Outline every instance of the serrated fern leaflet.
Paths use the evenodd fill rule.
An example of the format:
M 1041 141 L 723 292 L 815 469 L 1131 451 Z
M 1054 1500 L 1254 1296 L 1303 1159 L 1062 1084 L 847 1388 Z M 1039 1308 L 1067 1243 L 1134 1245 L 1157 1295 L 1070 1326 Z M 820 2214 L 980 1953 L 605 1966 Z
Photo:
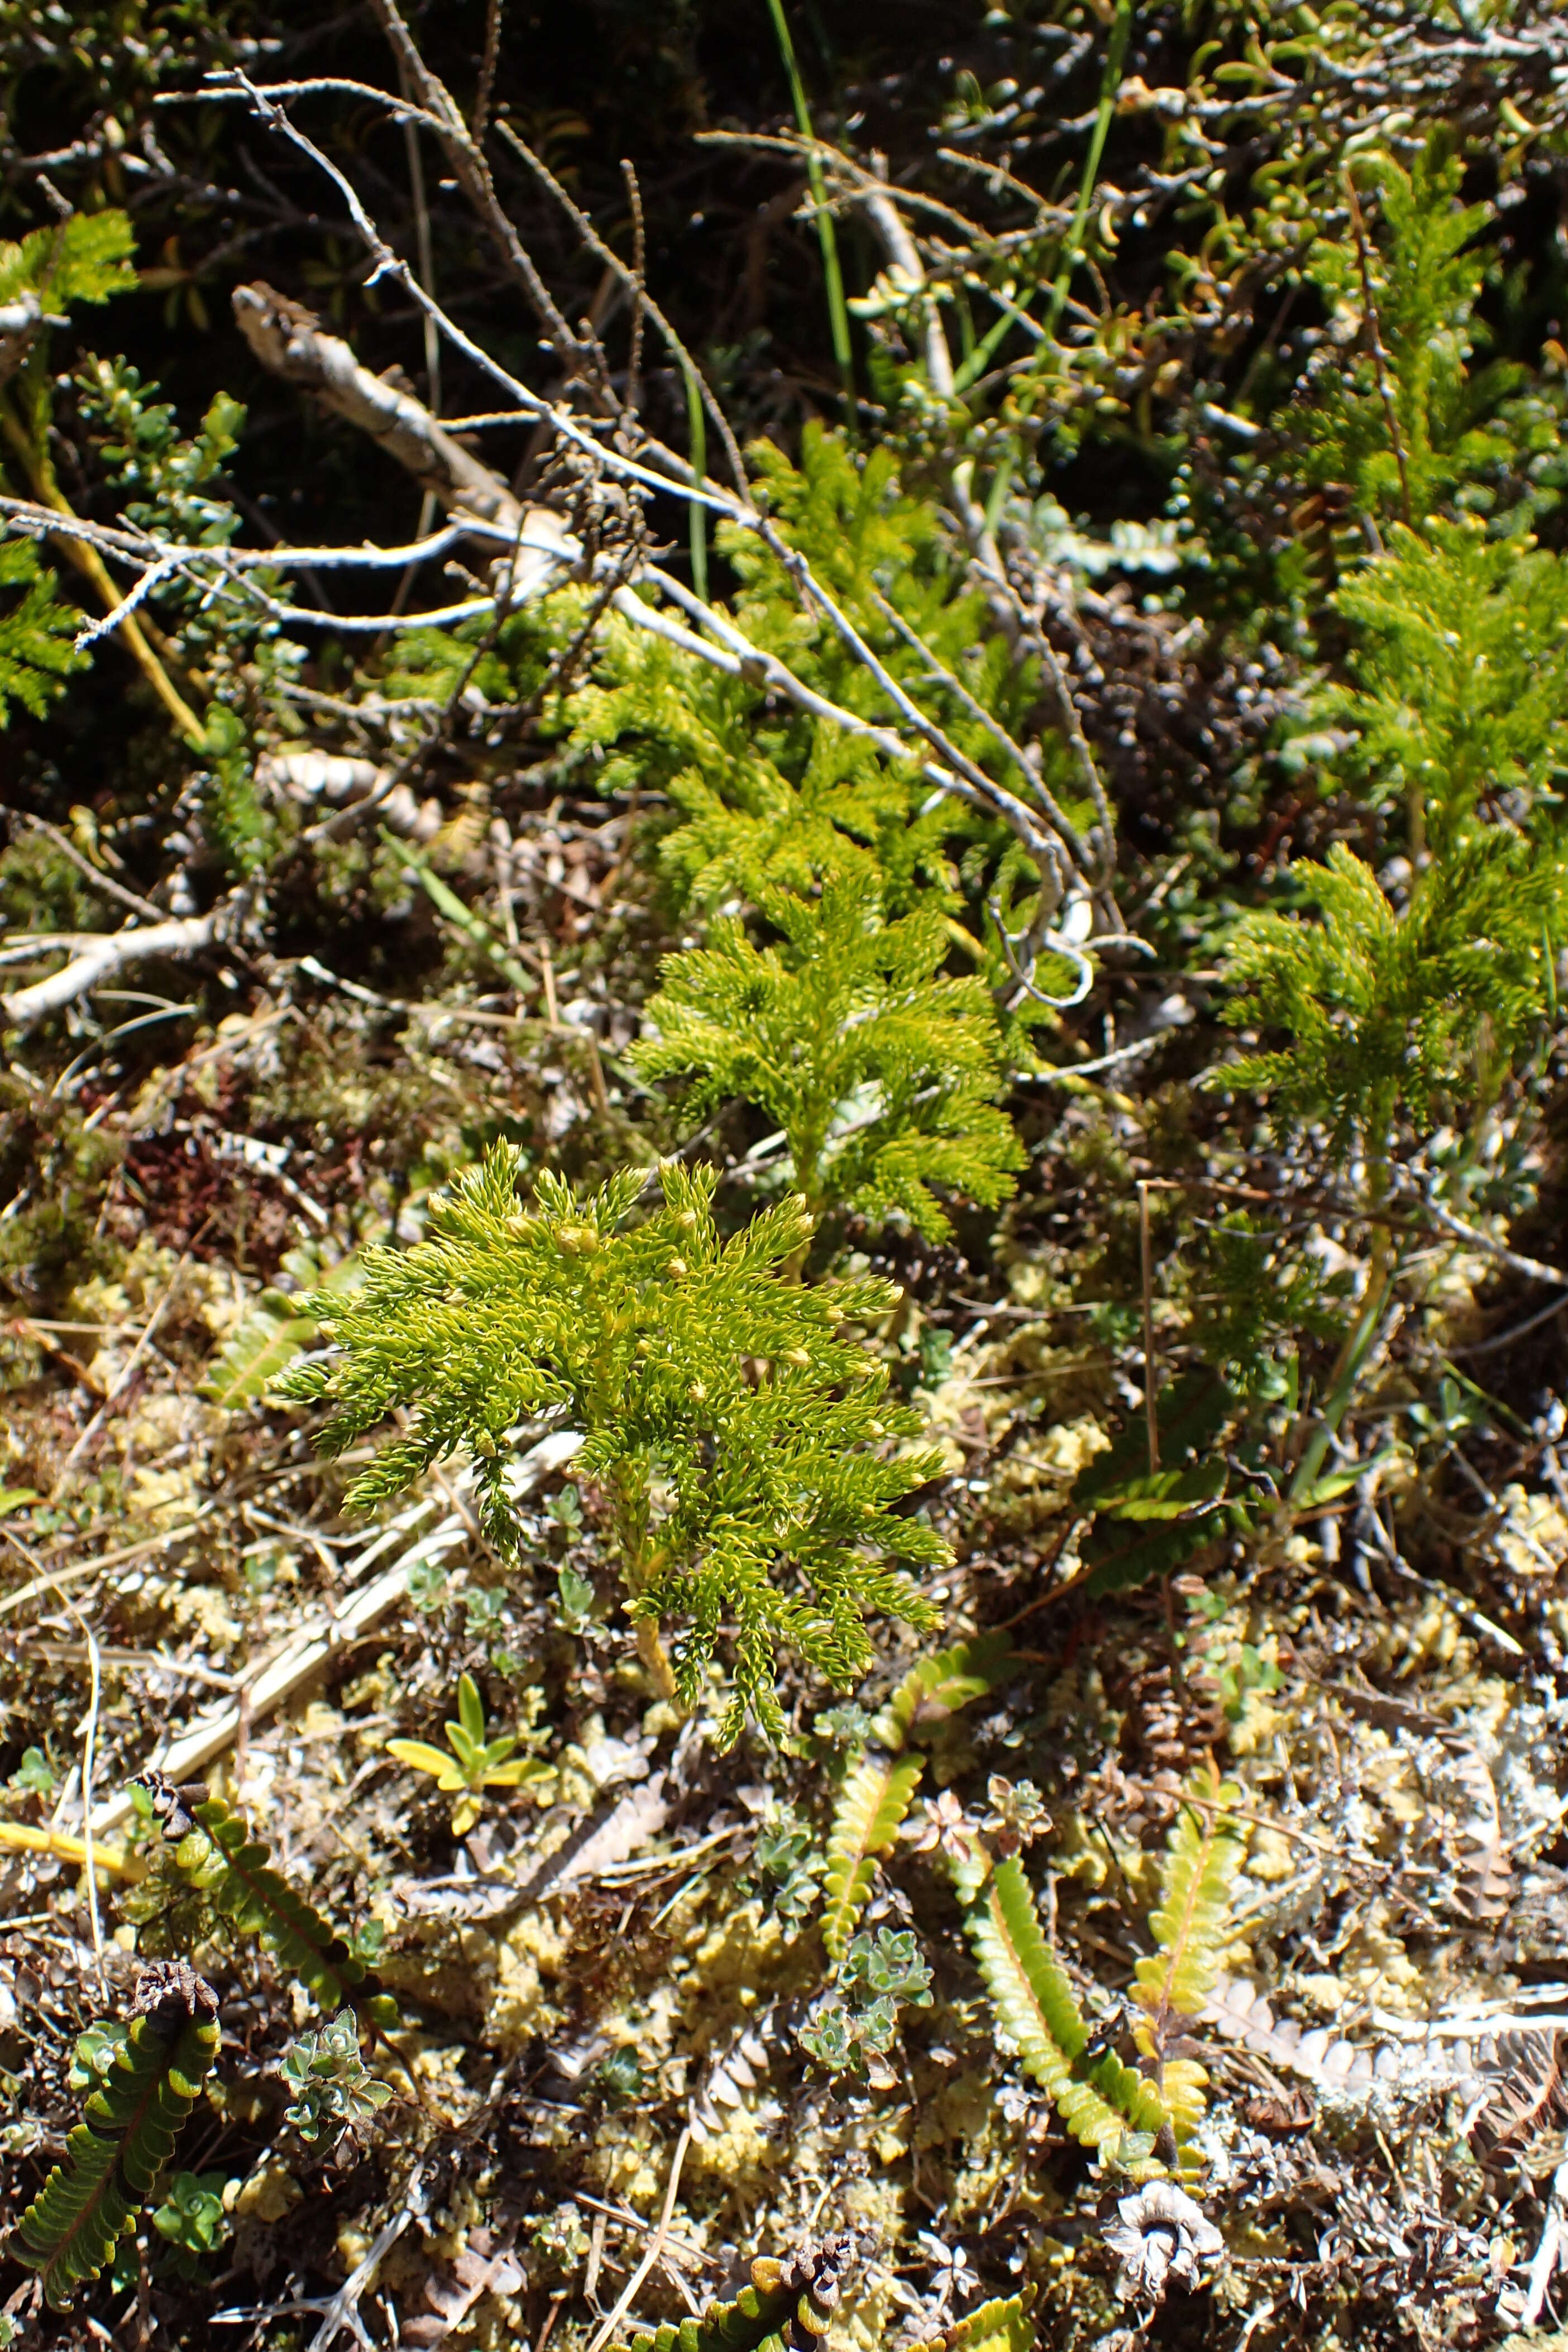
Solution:
M 1037 2289 L 1031 2284 L 1014 2296 L 988 2300 L 935 2338 L 926 2352 L 1033 2352 L 1037 2333 L 1028 2315 L 1037 2296 Z
M 216 1999 L 184 1970 L 193 1990 L 133 2019 L 103 2083 L 87 2100 L 84 2119 L 69 2134 L 66 2161 L 53 2169 L 40 2195 L 24 2212 L 7 2244 L 13 2258 L 38 2273 L 47 2303 L 63 2307 L 75 2286 L 100 2275 L 154 2187 L 217 2053 Z
M 700 2315 L 632 2336 L 628 2346 L 615 2347 L 615 2352 L 816 2352 L 838 2304 L 841 2277 L 853 2252 L 853 2240 L 837 2236 L 802 2248 L 785 2262 L 763 2257 L 752 2262 L 750 2282 L 731 2303 L 710 2303 Z
M 843 1958 L 874 1884 L 876 1858 L 889 1850 L 907 1814 L 924 1768 L 919 1757 L 892 1762 L 910 1738 L 937 1728 L 973 1699 L 993 1689 L 1005 1675 L 1013 1654 L 1007 1635 L 996 1633 L 969 1639 L 916 1662 L 867 1728 L 871 1746 L 853 1759 L 842 1783 L 828 1839 L 823 1932 L 827 1957 L 837 1965 Z
M 1230 1930 L 1231 1889 L 1246 1852 L 1246 1833 L 1223 1808 L 1238 1801 L 1240 1791 L 1234 1783 L 1221 1781 L 1212 1764 L 1192 1784 L 1194 1801 L 1183 1805 L 1171 1832 L 1162 1877 L 1162 1897 L 1149 1922 L 1158 1948 L 1135 1966 L 1137 1998 L 1149 2015 L 1135 2032 L 1140 2051 L 1157 2064 L 1162 2095 L 1179 2141 L 1188 2136 L 1202 2117 L 1207 2074 L 1193 2059 L 1166 2056 L 1166 2044 L 1202 2011 L 1217 1978 L 1223 1947 Z
M 829 1958 L 836 1965 L 847 1951 L 858 1917 L 870 1895 L 877 1857 L 892 1846 L 923 1771 L 922 1759 L 893 1760 L 876 1753 L 864 1757 L 847 1774 L 837 1805 L 828 1843 L 822 1936 Z
M 1113 2153 L 1126 2134 L 1158 2136 L 1168 2120 L 1156 2089 L 1111 2053 L 1087 2060 L 1089 2032 L 1067 1977 L 1046 1941 L 1023 1867 L 1016 1856 L 998 1864 L 966 1916 L 966 1925 L 978 1966 L 1004 2031 L 1018 2046 L 1021 2066 L 1049 2094 L 1066 2126 L 1080 2143 L 1100 2153 Z

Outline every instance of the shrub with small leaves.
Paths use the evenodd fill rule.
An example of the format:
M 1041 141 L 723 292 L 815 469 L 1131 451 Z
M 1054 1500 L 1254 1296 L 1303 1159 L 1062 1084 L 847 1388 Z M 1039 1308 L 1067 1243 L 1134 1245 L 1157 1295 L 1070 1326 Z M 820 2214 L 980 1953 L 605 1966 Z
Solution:
M 293 2096 L 284 2119 L 308 2142 L 325 2137 L 334 2142 L 345 2132 L 371 2120 L 392 2097 L 391 2088 L 370 2073 L 362 2055 L 357 2024 L 352 2010 L 344 2009 L 321 2028 L 298 2038 L 284 2056 L 279 2072 Z

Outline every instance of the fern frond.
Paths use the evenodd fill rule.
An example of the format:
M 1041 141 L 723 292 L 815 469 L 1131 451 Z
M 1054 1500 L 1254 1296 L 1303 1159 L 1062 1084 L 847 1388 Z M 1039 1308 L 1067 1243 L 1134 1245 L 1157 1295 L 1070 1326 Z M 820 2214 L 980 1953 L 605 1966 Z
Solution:
M 613 2352 L 817 2352 L 838 2303 L 842 2277 L 852 2257 L 855 2242 L 847 2234 L 805 2246 L 785 2261 L 760 2257 L 751 2263 L 751 2281 L 731 2303 L 710 2303 L 700 2316 L 637 2334 Z
M 837 1965 L 843 1958 L 874 1884 L 876 1859 L 890 1848 L 908 1812 L 924 1768 L 919 1757 L 892 1763 L 910 1739 L 939 1727 L 971 1700 L 997 1686 L 1013 1660 L 1012 1645 L 1005 1633 L 972 1637 L 917 1662 L 868 1727 L 868 1748 L 855 1756 L 842 1783 L 828 1839 L 823 1931 L 827 1956 Z
M 1047 2091 L 1067 2127 L 1081 2144 L 1100 2153 L 1114 2152 L 1125 2134 L 1158 2135 L 1169 2119 L 1156 2088 L 1110 2052 L 1087 2061 L 1089 2032 L 1065 1972 L 1047 1944 L 1025 1871 L 1016 1855 L 998 1864 L 967 1913 L 965 1925 L 1000 2026 L 1018 2047 L 1021 2067 Z
M 1234 1782 L 1221 1781 L 1212 1763 L 1194 1777 L 1192 1794 L 1202 1801 L 1183 1806 L 1171 1831 L 1162 1876 L 1161 1901 L 1149 1920 L 1158 1950 L 1137 1963 L 1135 1975 L 1142 2005 L 1158 2019 L 1173 2014 L 1191 2020 L 1200 2016 L 1218 1977 L 1222 1948 L 1228 1935 L 1231 1889 L 1246 1853 L 1246 1831 L 1223 1809 L 1239 1801 L 1241 1790 Z
M 873 1752 L 851 1766 L 840 1791 L 828 1840 L 822 1928 L 825 1948 L 835 1966 L 843 1959 L 874 1882 L 876 1859 L 893 1845 L 923 1772 L 923 1760 L 916 1757 L 896 1761 Z
M 38 2198 L 23 2212 L 6 2248 L 16 2261 L 38 2273 L 50 2307 L 64 2307 L 76 2285 L 97 2277 L 110 2261 L 120 2236 L 131 2230 L 173 2152 L 176 2135 L 195 2104 L 217 2053 L 216 1996 L 186 1968 L 148 1970 L 151 1981 L 103 2082 L 87 2099 L 83 2120 L 68 2135 L 67 2160 L 52 2170 Z
M 221 1348 L 215 1366 L 201 1385 L 201 1393 L 212 1402 L 229 1410 L 259 1401 L 316 1337 L 316 1323 L 298 1314 L 298 1299 L 270 1287 L 264 1291 Z
M 332 2015 L 346 2006 L 379 2025 L 396 2022 L 396 2005 L 330 1923 L 269 1864 L 268 1844 L 252 1835 L 222 1800 L 209 1798 L 193 1808 L 192 1818 L 201 1826 L 176 1847 L 175 1862 L 210 1898 L 218 1911 L 241 1931 L 255 1935 L 305 1986 L 319 2007 Z
M 1231 1890 L 1246 1852 L 1246 1833 L 1223 1808 L 1240 1800 L 1237 1784 L 1221 1781 L 1212 1763 L 1194 1778 L 1192 1795 L 1201 1801 L 1183 1806 L 1171 1831 L 1162 1874 L 1162 1897 L 1149 1922 L 1158 1948 L 1135 1965 L 1136 1996 L 1149 2016 L 1135 2031 L 1139 2049 L 1159 2065 L 1160 2092 L 1179 2143 L 1189 2136 L 1203 2117 L 1207 2074 L 1193 2059 L 1164 2057 L 1166 2040 L 1203 2014 L 1219 1975 L 1221 1953 L 1229 1933 Z
M 1144 1421 L 1129 1422 L 1107 1451 L 1092 1459 L 1079 1475 L 1069 1496 L 1075 1509 L 1094 1513 L 1094 1526 L 1080 1548 L 1090 1596 L 1131 1587 L 1157 1575 L 1169 1575 L 1205 1542 L 1247 1525 L 1246 1507 L 1226 1498 L 1229 1474 L 1223 1447 L 1216 1442 L 1241 1402 L 1217 1371 L 1204 1367 L 1183 1374 L 1159 1393 L 1156 1408 L 1162 1470 L 1150 1474 Z
M 1038 2292 L 1032 2283 L 1016 2295 L 986 2301 L 945 2331 L 919 2352 L 1034 2352 L 1037 2335 L 1029 2315 Z
M 361 1277 L 361 1246 L 357 1244 L 335 1263 L 324 1267 L 318 1244 L 310 1241 L 286 1254 L 281 1267 L 300 1287 L 293 1293 L 266 1287 L 224 1343 L 199 1391 L 210 1401 L 230 1411 L 263 1399 L 317 1337 L 318 1320 L 304 1311 L 303 1294 L 313 1291 L 318 1300 L 351 1290 Z
M 917 1662 L 868 1727 L 868 1738 L 892 1753 L 899 1753 L 910 1737 L 940 1725 L 975 1697 L 983 1696 L 1004 1680 L 1015 1654 L 1006 1633 L 998 1632 L 971 1638 Z

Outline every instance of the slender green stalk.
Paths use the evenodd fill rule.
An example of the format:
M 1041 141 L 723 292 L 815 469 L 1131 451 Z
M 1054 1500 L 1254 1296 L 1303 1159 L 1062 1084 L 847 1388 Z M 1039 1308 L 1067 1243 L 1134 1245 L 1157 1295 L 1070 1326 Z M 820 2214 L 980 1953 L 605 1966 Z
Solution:
M 1081 258 L 1083 236 L 1097 183 L 1118 91 L 1133 16 L 1132 0 L 1120 0 L 1110 34 L 1096 120 L 1085 162 L 1071 226 L 1061 256 L 1046 320 L 1047 338 L 1054 338 L 1073 272 Z
M 1331 1443 L 1352 1398 L 1381 1328 L 1397 1270 L 1397 1255 L 1392 1234 L 1380 1217 L 1387 1188 L 1387 1160 L 1381 1154 L 1368 1165 L 1369 1208 L 1373 1221 L 1372 1255 L 1361 1314 L 1346 1340 L 1334 1367 L 1324 1405 L 1291 1483 L 1289 1499 L 1293 1506 L 1306 1503 L 1314 1489 Z
M 978 341 L 973 343 L 954 373 L 954 390 L 961 394 L 984 373 L 995 352 L 1012 326 L 1027 319 L 1029 304 L 1037 289 L 1030 289 L 1018 302 L 993 291 L 992 299 L 1001 304 L 1001 314 Z
M 807 156 L 807 172 L 816 215 L 834 350 L 843 388 L 846 429 L 852 440 L 855 435 L 857 410 L 850 328 L 834 221 L 827 205 L 826 181 L 813 144 Z M 815 136 L 807 100 L 782 0 L 767 0 L 780 50 L 789 79 L 797 125 L 804 139 L 813 142 Z
M 537 985 L 509 950 L 416 853 L 383 827 L 380 836 L 384 845 L 425 890 L 439 914 L 459 929 L 522 996 L 531 996 Z
M 692 365 L 682 362 L 688 411 L 689 458 L 699 485 L 705 478 L 707 448 L 706 420 L 700 388 Z M 707 509 L 695 499 L 689 508 L 689 547 L 693 586 L 698 596 L 706 604 L 709 594 L 707 526 Z

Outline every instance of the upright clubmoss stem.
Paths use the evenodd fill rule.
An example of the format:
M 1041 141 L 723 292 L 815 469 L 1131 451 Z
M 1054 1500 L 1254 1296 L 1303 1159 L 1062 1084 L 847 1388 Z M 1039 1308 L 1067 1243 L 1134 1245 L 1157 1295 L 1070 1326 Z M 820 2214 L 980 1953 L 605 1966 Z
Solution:
M 649 1500 L 647 1474 L 642 1464 L 624 1459 L 615 1472 L 616 1531 L 626 1585 L 635 1600 L 646 1590 L 649 1580 Z M 644 1617 L 637 1622 L 637 1648 L 661 1699 L 679 1707 L 680 1704 L 678 1683 L 656 1619 Z

